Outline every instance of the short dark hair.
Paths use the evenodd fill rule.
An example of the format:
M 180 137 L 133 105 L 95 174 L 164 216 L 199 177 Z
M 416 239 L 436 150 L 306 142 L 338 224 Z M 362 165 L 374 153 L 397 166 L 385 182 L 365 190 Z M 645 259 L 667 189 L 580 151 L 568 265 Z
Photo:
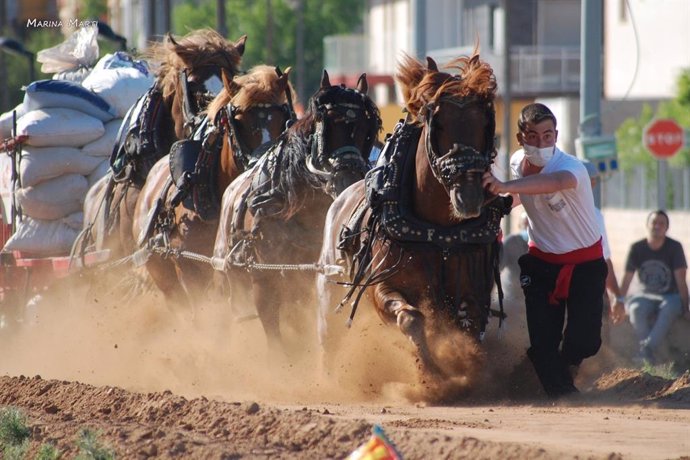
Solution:
M 657 210 L 651 212 L 647 217 L 647 223 L 649 223 L 652 218 L 652 216 L 656 215 L 660 215 L 665 217 L 667 225 L 667 228 L 670 227 L 670 220 L 668 215 L 665 211 L 661 209 L 657 209 Z
M 555 115 L 552 112 L 545 104 L 538 103 L 527 104 L 522 110 L 518 122 L 518 129 L 523 133 L 527 127 L 527 123 L 538 124 L 545 120 L 552 120 L 555 129 L 557 123 Z

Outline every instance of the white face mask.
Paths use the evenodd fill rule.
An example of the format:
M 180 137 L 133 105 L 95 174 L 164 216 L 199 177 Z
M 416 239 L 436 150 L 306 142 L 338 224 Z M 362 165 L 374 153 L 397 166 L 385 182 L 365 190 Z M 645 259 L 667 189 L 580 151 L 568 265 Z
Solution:
M 540 167 L 544 167 L 553 156 L 555 150 L 555 146 L 540 148 L 533 146 L 525 144 L 523 148 L 525 155 L 530 163 L 535 166 Z

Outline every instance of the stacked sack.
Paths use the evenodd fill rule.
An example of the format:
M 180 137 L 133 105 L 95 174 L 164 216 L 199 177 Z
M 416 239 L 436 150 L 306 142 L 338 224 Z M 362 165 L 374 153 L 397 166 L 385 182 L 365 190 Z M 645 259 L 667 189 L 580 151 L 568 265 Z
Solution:
M 75 72 L 62 70 L 53 77 L 58 79 L 36 81 L 27 86 L 23 102 L 17 109 L 17 136 L 26 136 L 18 163 L 19 181 L 14 188 L 14 197 L 23 217 L 14 234 L 6 243 L 3 250 L 18 250 L 35 257 L 42 257 L 68 254 L 83 225 L 83 203 L 89 188 L 108 172 L 110 155 L 123 119 L 128 109 L 153 83 L 153 78 L 144 63 L 134 60 L 126 53 L 107 54 L 85 73 L 83 61 Z M 13 117 L 11 113 L 0 116 L 0 127 L 3 137 L 8 137 L 3 120 Z M 96 45 L 94 26 L 87 37 Z

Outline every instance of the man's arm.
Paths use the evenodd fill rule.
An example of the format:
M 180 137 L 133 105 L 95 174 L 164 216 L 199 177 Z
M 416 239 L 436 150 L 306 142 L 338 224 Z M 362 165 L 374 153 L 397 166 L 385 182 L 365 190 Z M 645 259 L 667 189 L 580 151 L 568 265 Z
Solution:
M 518 194 L 516 193 L 533 194 L 550 193 L 563 190 L 577 187 L 577 179 L 570 171 L 558 171 L 553 173 L 541 174 L 536 174 L 516 179 L 503 182 L 499 180 L 489 171 L 483 174 L 483 184 L 490 192 L 496 194 L 503 193 Z
M 624 297 L 621 293 L 611 259 L 610 258 L 606 260 L 608 268 L 608 272 L 606 280 L 606 289 L 612 294 L 613 299 L 610 303 L 610 313 L 614 324 L 618 324 L 625 319 Z
M 686 278 L 687 268 L 679 268 L 674 271 L 674 275 L 676 283 L 679 293 L 684 314 L 687 319 L 690 319 L 689 300 L 689 294 L 688 287 L 686 282 Z
M 623 278 L 620 289 L 621 295 L 623 297 L 627 296 L 628 290 L 632 280 L 634 273 L 635 272 L 630 271 L 626 271 Z

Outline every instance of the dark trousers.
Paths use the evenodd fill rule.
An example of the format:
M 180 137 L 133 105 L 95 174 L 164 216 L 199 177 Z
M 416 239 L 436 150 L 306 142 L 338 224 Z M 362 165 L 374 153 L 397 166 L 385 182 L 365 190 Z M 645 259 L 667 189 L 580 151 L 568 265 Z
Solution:
M 546 392 L 551 398 L 578 391 L 573 384 L 573 379 L 568 366 L 579 365 L 585 358 L 595 355 L 601 346 L 601 337 L 603 298 L 608 267 L 603 258 L 577 265 L 573 272 L 567 299 L 555 305 L 549 303 L 549 295 L 554 289 L 557 277 L 562 265 L 548 263 L 530 254 L 525 254 L 518 259 L 521 270 L 521 285 L 525 295 L 527 322 L 530 341 L 530 347 L 527 353 Z

